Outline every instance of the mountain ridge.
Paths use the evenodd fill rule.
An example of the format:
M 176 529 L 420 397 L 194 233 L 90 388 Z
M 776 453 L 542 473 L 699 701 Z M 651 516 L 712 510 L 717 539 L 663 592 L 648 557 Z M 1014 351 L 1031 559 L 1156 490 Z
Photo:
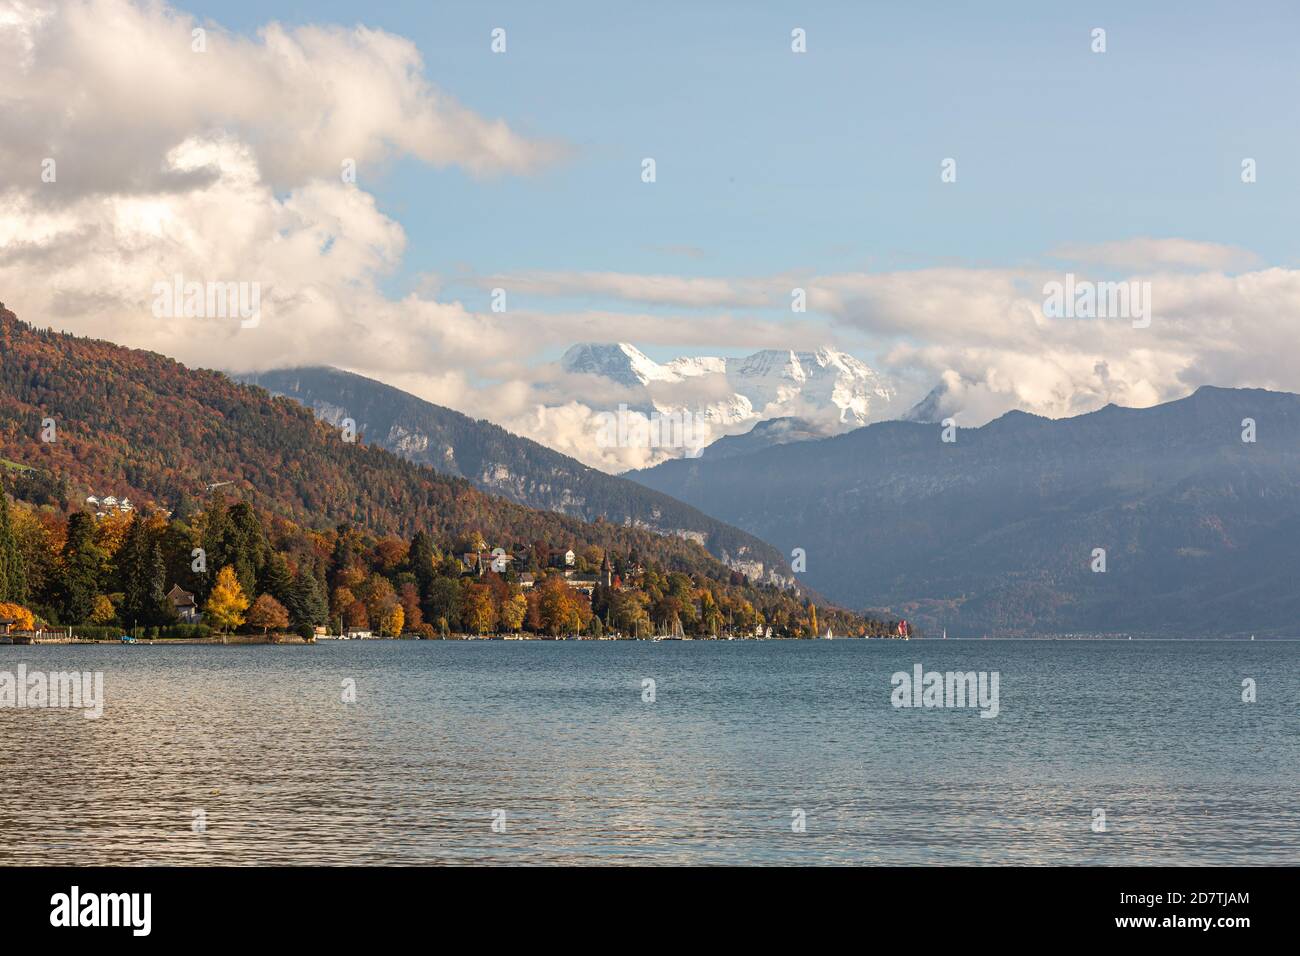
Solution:
M 750 576 L 778 583 L 790 583 L 778 553 L 764 542 L 658 492 L 587 466 L 528 438 L 516 435 L 486 420 L 478 420 L 361 375 L 328 367 L 303 367 L 236 376 L 303 404 L 324 420 L 337 427 L 345 417 L 353 418 L 362 434 L 391 451 L 443 473 L 466 479 L 481 489 L 527 506 L 570 515 L 589 521 L 600 519 L 696 540 L 723 563 Z
M 941 425 L 901 421 L 877 423 L 843 435 L 768 448 L 735 458 L 667 462 L 630 476 L 757 534 L 781 548 L 804 547 L 808 555 L 807 582 L 832 598 L 858 607 L 889 608 L 960 637 L 1000 633 L 1293 633 L 1300 630 L 1300 599 L 1284 568 L 1300 559 L 1300 541 L 1287 537 L 1300 527 L 1300 396 L 1264 390 L 1206 386 L 1181 399 L 1144 409 L 1109 406 L 1063 420 L 1012 411 L 978 428 L 957 430 L 955 443 L 943 442 Z M 1093 549 L 1106 549 L 1107 571 L 1092 572 Z M 1247 418 L 1257 425 L 1256 442 L 1242 441 Z

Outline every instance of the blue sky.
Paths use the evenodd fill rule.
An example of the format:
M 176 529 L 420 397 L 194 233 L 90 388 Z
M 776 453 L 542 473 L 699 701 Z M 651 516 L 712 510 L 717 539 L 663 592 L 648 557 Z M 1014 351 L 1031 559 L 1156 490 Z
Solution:
M 867 362 L 898 387 L 898 410 L 935 389 L 971 425 L 1013 408 L 1061 417 L 1113 403 L 1139 407 L 1184 396 L 1202 384 L 1300 390 L 1295 321 L 1300 312 L 1295 43 L 1300 12 L 1285 3 L 1225 4 L 494 3 L 184 2 L 178 5 L 110 0 L 84 5 L 35 0 L 0 27 L 0 179 L 0 251 L 16 241 L 22 254 L 0 257 L 0 279 L 15 310 L 33 321 L 163 352 L 186 362 L 246 371 L 296 365 L 342 366 L 580 454 L 592 416 L 614 399 L 553 362 L 576 341 L 630 341 L 655 358 L 836 346 Z M 267 319 L 250 335 L 155 314 L 150 290 L 177 275 L 255 285 L 267 294 Z M 1048 314 L 1045 292 L 1072 276 L 1142 285 L 1145 314 Z M 190 16 L 215 26 L 209 50 L 193 51 Z M 48 156 L 59 158 L 57 185 L 33 175 Z M 507 30 L 507 53 L 491 52 L 491 31 Z M 793 28 L 807 31 L 807 53 L 791 52 Z M 359 159 L 357 183 L 338 175 L 350 156 Z M 808 291 L 807 314 L 791 309 L 792 290 Z M 641 181 L 643 158 L 657 161 L 657 182 Z M 497 284 L 510 296 L 505 312 L 490 307 Z M 957 182 L 941 181 L 941 163 L 956 159 Z M 1257 182 L 1241 181 L 1245 158 L 1257 163 Z M 1106 30 L 1106 52 L 1093 52 L 1093 29 Z
M 264 23 L 363 22 L 408 37 L 420 47 L 430 80 L 482 115 L 503 118 L 518 132 L 569 144 L 569 157 L 538 175 L 484 178 L 409 161 L 362 172 L 366 186 L 409 235 L 408 254 L 389 288 L 399 293 L 422 273 L 437 273 L 467 303 L 487 293 L 452 281 L 458 273 L 573 269 L 741 277 L 803 268 L 820 271 L 902 269 L 945 264 L 1010 266 L 1039 261 L 1058 245 L 1146 236 L 1203 240 L 1246 247 L 1273 264 L 1295 264 L 1297 198 L 1289 173 L 1300 166 L 1293 50 L 1297 11 L 1286 3 L 1229 4 L 819 4 L 387 3 L 360 10 L 354 3 L 223 3 L 186 4 L 186 8 L 244 33 Z M 1238 171 L 1242 157 L 1257 158 L 1260 181 L 1243 188 Z M 795 25 L 808 30 L 808 54 L 791 54 L 789 32 Z M 941 184 L 938 163 L 950 155 L 958 160 L 958 183 Z M 496 25 L 507 29 L 508 53 L 492 55 L 488 35 Z M 656 158 L 659 182 L 646 186 L 638 177 L 643 156 Z M 1090 52 L 1090 30 L 1107 29 L 1107 53 Z

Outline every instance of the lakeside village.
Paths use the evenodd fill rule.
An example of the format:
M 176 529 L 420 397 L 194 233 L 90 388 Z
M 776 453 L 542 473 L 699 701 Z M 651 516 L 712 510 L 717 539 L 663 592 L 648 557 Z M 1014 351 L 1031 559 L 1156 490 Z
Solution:
M 201 513 L 182 514 L 132 505 L 127 498 L 89 496 L 84 508 L 67 515 L 0 496 L 0 643 L 111 641 L 176 641 L 233 643 L 306 642 L 329 639 L 737 640 L 909 637 L 906 621 L 874 620 L 837 609 L 821 609 L 791 590 L 752 582 L 737 570 L 721 581 L 700 571 L 665 570 L 639 555 L 575 543 L 490 544 L 476 531 L 438 541 L 421 530 L 410 539 L 375 535 L 345 524 L 327 531 L 310 530 L 239 500 L 229 504 L 218 493 Z

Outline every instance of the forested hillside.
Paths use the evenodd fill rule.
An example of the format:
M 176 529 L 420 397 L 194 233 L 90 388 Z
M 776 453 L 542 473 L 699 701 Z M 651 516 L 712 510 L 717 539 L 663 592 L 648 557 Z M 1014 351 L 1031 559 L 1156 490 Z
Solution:
M 468 579 L 454 556 L 463 548 L 502 548 L 535 572 L 538 596 L 553 590 L 550 558 L 572 548 L 588 571 L 606 558 L 622 570 L 622 582 L 657 628 L 676 617 L 702 635 L 716 633 L 722 621 L 753 615 L 786 636 L 805 636 L 817 628 L 817 609 L 795 591 L 751 583 L 692 541 L 604 521 L 592 522 L 520 506 L 361 442 L 352 443 L 300 405 L 210 371 L 192 370 L 152 353 L 30 328 L 0 306 L 0 457 L 6 490 L 17 498 L 6 546 L 17 555 L 6 596 L 52 624 L 77 625 L 98 621 L 156 626 L 169 620 L 158 590 L 177 584 L 209 602 L 223 568 L 232 567 L 250 604 L 265 595 L 275 596 L 295 624 L 320 623 L 320 591 L 335 616 L 368 620 L 391 620 L 390 594 L 416 583 L 415 603 L 430 626 L 470 629 L 490 619 L 499 627 L 522 582 L 491 572 Z M 538 627 L 578 627 L 601 601 L 568 595 Z M 461 603 L 477 585 L 493 588 L 493 612 L 466 618 Z M 841 633 L 863 632 L 874 626 L 845 613 L 821 609 L 821 621 L 835 620 Z M 187 570 L 194 547 L 205 548 L 209 567 L 198 575 Z M 95 518 L 107 497 L 132 500 L 133 512 L 109 508 Z M 446 579 L 456 594 L 435 601 L 432 579 Z
M 557 511 L 590 521 L 601 518 L 619 524 L 626 523 L 668 533 L 689 535 L 700 541 L 713 556 L 754 576 L 790 578 L 788 564 L 772 546 L 670 497 L 623 478 L 606 474 L 534 441 L 513 434 L 488 421 L 476 420 L 376 381 L 334 368 L 293 368 L 237 377 L 301 402 L 329 423 L 338 426 L 344 418 L 351 418 L 365 439 L 441 473 L 466 478 L 480 488 L 533 508 Z

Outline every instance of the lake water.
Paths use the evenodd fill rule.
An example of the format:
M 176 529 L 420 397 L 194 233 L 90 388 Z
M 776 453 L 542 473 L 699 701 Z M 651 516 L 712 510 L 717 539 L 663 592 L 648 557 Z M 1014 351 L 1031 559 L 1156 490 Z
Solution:
M 1300 643 L 917 641 L 799 642 L 333 642 L 310 646 L 0 646 L 0 670 L 103 671 L 107 704 L 99 721 L 68 710 L 0 709 L 0 864 L 566 863 L 1293 864 L 1300 860 Z M 891 673 L 924 669 L 999 672 L 999 715 L 988 720 L 972 709 L 897 709 L 891 706 Z M 1242 681 L 1255 680 L 1258 702 L 1242 703 Z M 643 702 L 644 679 L 655 681 L 655 702 Z M 348 680 L 356 682 L 356 702 L 341 700 Z M 1105 832 L 1094 831 L 1094 809 L 1105 812 Z M 505 832 L 493 832 L 496 811 L 504 811 Z M 801 810 L 806 832 L 792 832 Z

